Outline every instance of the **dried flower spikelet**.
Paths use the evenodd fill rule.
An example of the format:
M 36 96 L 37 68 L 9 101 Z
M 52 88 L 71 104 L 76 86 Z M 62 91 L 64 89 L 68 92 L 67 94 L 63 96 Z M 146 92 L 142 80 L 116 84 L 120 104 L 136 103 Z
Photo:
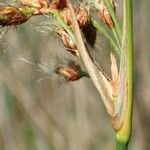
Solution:
M 74 81 L 78 80 L 83 76 L 80 75 L 80 71 L 81 69 L 79 65 L 73 61 L 72 61 L 67 64 L 68 65 L 57 67 L 55 71 L 55 72 L 61 76 L 62 76 L 68 80 L 69 81 Z
M 26 6 L 30 8 L 35 8 L 34 15 L 47 13 L 48 9 L 46 8 L 48 8 L 48 4 L 46 0 L 21 0 L 21 4 L 24 6 Z
M 46 0 L 21 0 L 21 4 L 25 6 L 39 8 L 44 8 L 42 7 L 46 8 L 48 5 Z
M 60 11 L 60 14 L 66 24 L 69 26 L 72 24 L 71 14 L 69 9 L 67 7 L 63 9 Z
M 79 56 L 79 53 L 76 46 L 74 42 L 71 38 L 68 33 L 67 34 L 64 30 L 60 30 L 59 33 L 60 36 L 66 49 L 72 53 L 73 55 L 78 56 Z
M 113 28 L 114 26 L 114 22 L 110 13 L 107 7 L 104 3 L 103 0 L 97 0 L 96 3 L 97 1 L 96 7 L 97 7 L 99 11 L 98 12 L 98 16 L 100 20 L 106 24 L 109 28 Z M 111 0 L 110 0 L 113 6 L 113 7 L 115 11 L 115 6 L 113 1 Z
M 86 8 L 82 6 L 77 6 L 79 7 L 76 7 L 74 11 L 75 11 L 76 18 L 78 22 L 80 28 L 83 28 L 87 26 L 89 20 L 89 16 L 88 12 Z M 70 11 L 67 7 L 63 9 L 60 13 L 66 24 L 70 26 L 72 23 L 72 19 Z
M 3 6 L 5 7 L 0 7 L 0 25 L 3 26 L 18 25 L 25 22 L 26 21 L 31 17 L 32 12 L 28 13 L 23 13 L 25 12 L 21 9 L 23 8 L 19 8 L 19 9 L 13 6 Z
M 88 12 L 86 8 L 82 6 L 80 6 L 75 9 L 76 17 L 77 20 L 80 27 L 81 28 L 83 28 L 87 26 L 89 20 L 89 16 Z
M 56 9 L 62 9 L 66 7 L 67 6 L 66 1 L 67 0 L 52 0 L 52 2 L 50 4 L 50 8 L 55 10 Z

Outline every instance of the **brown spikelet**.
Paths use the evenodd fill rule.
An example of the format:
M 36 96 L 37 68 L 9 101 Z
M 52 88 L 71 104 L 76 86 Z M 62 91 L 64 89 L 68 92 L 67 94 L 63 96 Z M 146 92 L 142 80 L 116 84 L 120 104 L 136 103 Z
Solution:
M 78 51 L 75 43 L 70 37 L 68 33 L 63 30 L 60 30 L 59 33 L 58 33 L 61 38 L 62 41 L 67 51 L 71 52 L 73 55 L 78 56 L 79 56 L 79 52 Z
M 31 15 L 26 15 L 23 13 L 21 7 L 20 9 L 16 7 L 12 6 L 7 6 L 5 7 L 0 7 L 0 25 L 3 26 L 18 25 L 22 23 L 23 23 L 29 19 Z
M 62 9 L 66 7 L 66 0 L 52 0 L 51 5 L 50 3 L 50 8 L 53 9 Z
M 111 15 L 107 7 L 104 3 L 103 1 L 99 1 L 98 4 L 98 10 L 99 8 L 98 15 L 99 19 L 104 23 L 110 28 L 113 28 L 115 25 Z M 110 0 L 114 9 L 115 12 L 116 10 L 116 9 L 114 1 Z
M 87 9 L 84 7 L 78 6 L 74 9 L 76 17 L 76 18 L 78 22 L 80 28 L 82 28 L 86 27 L 89 21 L 89 15 Z M 62 17 L 67 25 L 72 25 L 72 18 L 70 12 L 70 11 L 67 7 L 65 8 L 60 12 Z
M 81 70 L 79 65 L 73 61 L 69 62 L 66 66 L 61 66 L 56 68 L 56 73 L 60 75 L 61 76 L 62 76 L 68 80 L 69 81 L 75 81 L 80 79 L 81 78 L 80 71 Z
M 32 7 L 39 8 L 46 8 L 48 5 L 46 0 L 20 0 L 21 4 L 24 6 Z
M 104 22 L 109 28 L 113 28 L 114 26 L 114 22 L 110 14 L 111 13 L 109 13 L 107 8 L 103 9 L 103 10 L 98 12 L 98 16 L 102 22 Z
M 67 7 L 63 9 L 60 13 L 60 14 L 64 21 L 69 27 L 72 23 L 70 11 Z
M 87 9 L 85 7 L 79 6 L 80 7 L 76 7 L 75 11 L 76 15 L 76 18 L 78 22 L 80 28 L 83 28 L 87 26 L 89 19 L 89 15 Z

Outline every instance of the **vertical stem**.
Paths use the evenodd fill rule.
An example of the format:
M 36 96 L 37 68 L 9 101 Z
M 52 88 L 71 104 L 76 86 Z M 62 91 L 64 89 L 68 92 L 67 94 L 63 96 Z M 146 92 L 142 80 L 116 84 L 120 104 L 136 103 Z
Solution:
M 123 46 L 126 59 L 126 65 L 127 71 L 126 76 L 127 84 L 126 82 L 127 94 L 127 101 L 126 103 L 124 116 L 122 127 L 117 132 L 116 130 L 117 144 L 116 150 L 127 150 L 128 144 L 129 143 L 132 130 L 132 117 L 133 105 L 133 101 L 134 79 L 134 62 L 133 41 L 133 25 L 132 6 L 132 0 L 124 0 L 124 33 L 123 37 L 124 41 L 123 40 L 124 45 L 125 46 Z
M 111 92 L 111 86 L 110 82 L 108 82 L 107 78 L 105 81 L 104 77 L 105 78 L 102 74 L 98 67 L 96 66 L 91 58 L 88 53 L 84 44 L 84 43 L 80 30 L 78 23 L 76 19 L 72 4 L 70 1 L 71 0 L 66 0 L 67 4 L 71 14 L 72 18 L 72 23 L 76 37 L 76 39 L 77 49 L 78 49 L 83 61 L 86 68 L 96 88 L 100 94 L 101 96 L 107 111 L 110 116 L 113 117 L 116 115 L 114 111 L 114 105 L 112 101 L 111 100 L 111 95 L 112 97 L 110 90 Z
M 116 145 L 116 149 L 119 150 L 127 150 L 128 146 L 128 143 L 125 143 L 117 141 Z

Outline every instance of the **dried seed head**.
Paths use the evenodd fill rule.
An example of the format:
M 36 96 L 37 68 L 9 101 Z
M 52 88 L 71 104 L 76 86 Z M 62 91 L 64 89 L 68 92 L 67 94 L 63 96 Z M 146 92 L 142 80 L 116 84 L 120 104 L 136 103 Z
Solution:
M 87 26 L 89 19 L 89 17 L 88 12 L 86 8 L 82 6 L 77 6 L 79 7 L 76 7 L 74 11 L 75 11 L 76 18 L 78 22 L 80 28 L 85 28 L 83 27 Z M 71 25 L 72 23 L 72 18 L 70 12 L 70 11 L 67 7 L 65 8 L 61 11 L 61 15 L 67 25 Z
M 52 2 L 50 4 L 50 8 L 53 9 L 62 9 L 66 7 L 66 0 L 52 0 Z
M 34 9 L 34 15 L 42 14 L 47 13 L 48 9 L 46 8 L 48 8 L 48 4 L 46 0 L 21 0 L 21 4 L 24 6 L 26 6 L 33 9 L 34 7 L 35 11 Z
M 98 12 L 98 16 L 100 20 L 106 24 L 109 28 L 113 28 L 114 26 L 114 22 L 107 8 L 105 7 L 103 10 Z
M 80 6 L 75 9 L 76 18 L 80 27 L 81 28 L 85 28 L 83 27 L 87 26 L 89 19 L 89 15 L 87 9 L 84 7 Z
M 45 7 L 45 9 L 48 5 L 46 0 L 21 0 L 21 4 L 25 6 L 38 8 L 42 8 Z
M 56 68 L 56 73 L 60 75 L 61 76 L 62 76 L 68 80 L 69 81 L 74 81 L 79 80 L 82 76 L 80 74 L 80 70 L 81 70 L 79 65 L 73 61 L 69 62 L 66 66 L 61 66 Z
M 31 16 L 30 12 L 29 14 L 26 14 L 24 13 L 22 8 L 19 9 L 13 6 L 5 6 L 7 7 L 3 6 L 5 7 L 0 7 L 0 25 L 3 26 L 17 25 L 23 23 L 28 20 Z
M 63 9 L 60 13 L 61 16 L 66 24 L 69 26 L 72 24 L 71 15 L 70 11 L 67 7 Z
M 114 22 L 110 13 L 107 7 L 102 0 L 95 0 L 95 4 L 96 8 L 100 11 L 98 11 L 98 15 L 99 19 L 103 22 L 110 28 L 114 27 Z M 113 6 L 113 7 L 115 11 L 115 5 L 113 1 L 111 0 L 110 0 Z
M 78 56 L 79 56 L 79 53 L 76 46 L 74 42 L 71 38 L 68 33 L 67 34 L 64 30 L 60 30 L 59 32 L 59 36 L 60 35 L 66 49 L 72 53 L 73 55 Z

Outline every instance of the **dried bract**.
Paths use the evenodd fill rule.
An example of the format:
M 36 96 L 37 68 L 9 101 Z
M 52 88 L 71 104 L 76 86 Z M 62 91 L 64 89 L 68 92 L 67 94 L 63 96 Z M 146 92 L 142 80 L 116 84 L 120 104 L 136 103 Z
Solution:
M 118 90 L 119 86 L 118 88 L 119 84 L 119 75 L 118 70 L 117 61 L 113 53 L 110 54 L 111 64 L 111 69 L 112 81 L 113 93 L 113 97 L 116 98 L 118 94 Z

